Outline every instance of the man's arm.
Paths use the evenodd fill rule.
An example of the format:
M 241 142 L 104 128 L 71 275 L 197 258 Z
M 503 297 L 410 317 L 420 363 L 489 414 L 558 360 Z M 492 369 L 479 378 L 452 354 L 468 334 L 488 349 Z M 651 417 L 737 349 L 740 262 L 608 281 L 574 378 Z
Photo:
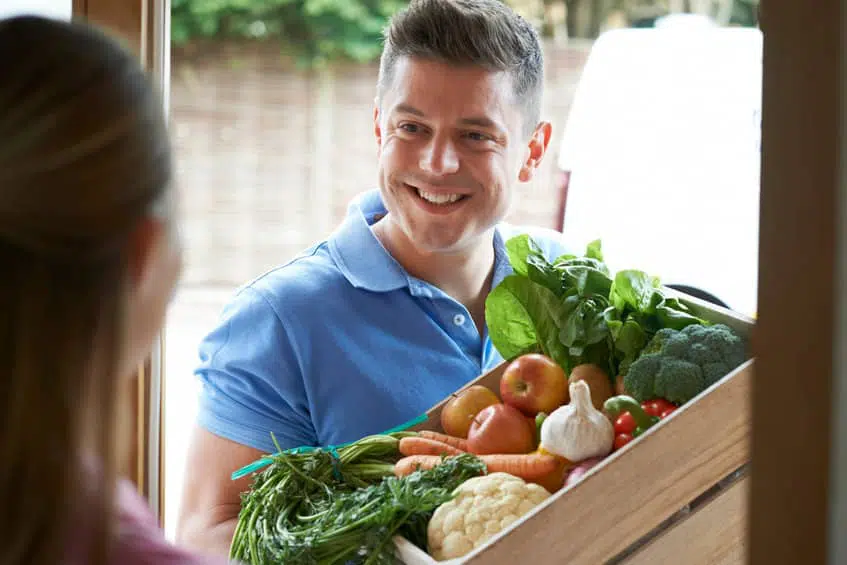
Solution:
M 240 493 L 249 489 L 250 475 L 233 482 L 230 477 L 233 472 L 263 456 L 263 452 L 254 448 L 245 446 L 213 434 L 196 425 L 191 439 L 185 468 L 182 501 L 176 531 L 176 542 L 183 546 L 208 553 L 228 555 L 240 508 Z
M 177 528 L 177 541 L 187 546 L 220 554 L 228 554 L 240 507 L 240 494 L 249 488 L 250 478 L 231 481 L 231 473 L 275 450 L 278 444 L 282 449 L 303 445 L 315 445 L 317 441 L 309 412 L 298 352 L 294 350 L 293 340 L 282 323 L 277 308 L 256 289 L 248 287 L 238 293 L 224 309 L 220 323 L 201 341 L 199 348 L 200 363 L 195 372 L 201 383 L 196 426 L 193 432 L 186 461 L 184 488 Z M 281 280 L 280 285 L 287 289 L 291 285 Z M 296 312 L 286 317 L 295 319 L 300 315 Z M 276 437 L 276 445 L 271 439 L 271 432 Z

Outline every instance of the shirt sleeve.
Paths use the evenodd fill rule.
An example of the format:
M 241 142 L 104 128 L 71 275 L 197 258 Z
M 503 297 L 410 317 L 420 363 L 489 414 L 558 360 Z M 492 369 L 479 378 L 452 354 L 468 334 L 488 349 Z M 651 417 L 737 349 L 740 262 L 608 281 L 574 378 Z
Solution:
M 220 322 L 202 341 L 199 348 L 200 363 L 195 372 L 201 383 L 198 411 L 198 423 L 212 433 L 270 454 L 277 451 L 271 436 L 271 432 L 282 449 L 317 443 L 303 381 L 302 365 L 298 357 L 294 339 L 269 301 L 253 287 L 244 287 L 224 309 Z

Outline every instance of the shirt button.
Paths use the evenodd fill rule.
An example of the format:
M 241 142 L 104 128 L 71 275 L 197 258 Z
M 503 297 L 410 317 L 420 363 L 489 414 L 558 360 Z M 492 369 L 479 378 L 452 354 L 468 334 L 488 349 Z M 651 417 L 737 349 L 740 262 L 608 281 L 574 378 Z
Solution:
M 456 314 L 453 318 L 453 323 L 457 326 L 463 326 L 466 320 L 465 316 L 461 314 Z

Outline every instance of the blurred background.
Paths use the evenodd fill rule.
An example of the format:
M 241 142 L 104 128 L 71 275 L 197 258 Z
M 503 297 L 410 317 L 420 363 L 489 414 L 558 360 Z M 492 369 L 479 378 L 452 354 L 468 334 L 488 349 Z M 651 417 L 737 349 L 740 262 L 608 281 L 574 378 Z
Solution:
M 758 142 L 761 50 L 757 0 L 511 0 L 507 2 L 539 28 L 543 36 L 547 68 L 543 117 L 553 123 L 554 133 L 541 173 L 521 191 L 509 221 L 555 228 L 576 242 L 602 236 L 612 267 L 635 266 L 704 288 L 748 313 L 754 313 L 758 190 Z M 186 252 L 186 272 L 170 310 L 165 336 L 165 529 L 172 537 L 184 474 L 183 457 L 195 412 L 197 344 L 216 322 L 220 310 L 236 288 L 326 236 L 343 218 L 348 201 L 356 194 L 375 187 L 375 144 L 372 131 L 372 113 L 382 28 L 390 16 L 408 3 L 400 0 L 172 0 L 170 114 L 176 145 Z M 677 220 L 683 225 L 715 226 L 682 238 L 667 237 Z M 697 254 L 671 248 L 675 238 Z M 617 202 L 613 215 L 598 203 Z M 666 31 L 661 38 L 638 30 Z

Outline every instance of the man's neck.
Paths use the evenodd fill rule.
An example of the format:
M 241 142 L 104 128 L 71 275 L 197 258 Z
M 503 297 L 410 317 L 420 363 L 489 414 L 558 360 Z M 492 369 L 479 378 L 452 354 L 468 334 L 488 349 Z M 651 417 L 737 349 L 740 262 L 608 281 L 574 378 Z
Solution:
M 386 218 L 374 225 L 374 233 L 393 258 L 400 263 L 410 275 L 434 285 L 465 306 L 468 310 L 481 334 L 484 323 L 484 310 L 485 300 L 490 290 L 493 276 L 495 255 L 492 238 L 483 238 L 477 246 L 452 253 L 434 253 L 420 252 L 395 224 Z

